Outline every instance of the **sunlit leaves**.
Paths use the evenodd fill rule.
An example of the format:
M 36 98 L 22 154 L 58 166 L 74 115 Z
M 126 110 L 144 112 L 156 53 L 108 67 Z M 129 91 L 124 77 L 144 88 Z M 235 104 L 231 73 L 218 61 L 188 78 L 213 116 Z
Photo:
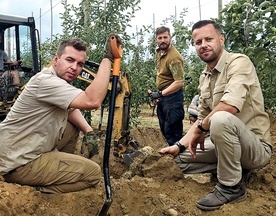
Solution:
M 79 37 L 89 43 L 88 59 L 98 63 L 102 59 L 104 43 L 107 36 L 111 33 L 117 33 L 123 38 L 123 60 L 121 69 L 129 74 L 133 91 L 132 100 L 132 121 L 140 114 L 139 106 L 148 102 L 147 89 L 156 90 L 155 81 L 156 76 L 155 63 L 155 55 L 156 45 L 153 25 L 143 26 L 134 33 L 129 33 L 127 28 L 131 26 L 131 21 L 139 7 L 140 0 L 83 0 L 78 7 L 71 5 L 66 5 L 64 0 L 65 13 L 61 14 L 63 31 L 63 35 L 56 35 L 52 43 L 46 42 L 42 45 L 43 62 L 48 62 L 51 57 L 54 53 L 58 44 L 63 38 L 74 37 Z M 275 96 L 276 94 L 276 45 L 276 15 L 275 11 L 276 1 L 250 0 L 236 0 L 230 2 L 221 12 L 221 19 L 218 21 L 221 25 L 226 38 L 225 47 L 228 51 L 244 53 L 249 56 L 255 65 L 264 94 L 266 107 L 276 112 Z M 184 23 L 187 9 L 183 9 L 178 18 L 171 16 L 162 21 L 163 25 L 172 26 L 173 38 L 173 44 L 184 57 L 185 83 L 185 103 L 188 104 L 192 98 L 197 92 L 198 79 L 200 74 L 204 67 L 204 63 L 199 59 L 195 53 L 191 52 L 191 24 Z
M 255 64 L 264 95 L 266 108 L 276 112 L 276 102 L 275 97 L 276 91 L 274 87 L 276 84 L 276 38 L 275 34 L 276 30 L 275 26 L 276 24 L 276 15 L 275 13 L 276 1 L 246 0 L 236 0 L 226 6 L 221 13 L 222 17 L 219 21 L 223 28 L 226 38 L 225 48 L 231 51 L 244 53 L 250 57 L 254 64 Z

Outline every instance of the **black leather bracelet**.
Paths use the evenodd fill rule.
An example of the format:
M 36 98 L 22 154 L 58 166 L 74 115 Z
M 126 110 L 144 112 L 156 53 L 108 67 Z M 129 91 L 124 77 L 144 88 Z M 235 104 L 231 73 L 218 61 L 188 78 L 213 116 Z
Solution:
M 177 145 L 179 149 L 179 153 L 183 153 L 185 150 L 187 148 L 178 141 L 173 144 L 176 145 Z

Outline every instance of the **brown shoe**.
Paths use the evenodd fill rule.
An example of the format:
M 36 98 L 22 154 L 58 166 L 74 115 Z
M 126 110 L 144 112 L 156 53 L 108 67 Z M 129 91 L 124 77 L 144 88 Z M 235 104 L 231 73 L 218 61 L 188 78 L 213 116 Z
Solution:
M 213 191 L 206 196 L 198 200 L 196 204 L 197 207 L 203 210 L 213 210 L 218 209 L 225 204 L 230 203 L 241 201 L 247 198 L 245 188 L 241 185 L 239 184 L 235 186 L 226 186 L 219 183 L 218 183 L 213 190 Z

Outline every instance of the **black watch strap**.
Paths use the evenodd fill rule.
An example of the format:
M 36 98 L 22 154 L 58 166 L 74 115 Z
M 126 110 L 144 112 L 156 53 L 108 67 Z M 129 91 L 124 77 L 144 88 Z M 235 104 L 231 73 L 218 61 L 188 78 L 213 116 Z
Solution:
M 185 150 L 187 148 L 178 141 L 173 144 L 176 145 L 177 145 L 179 149 L 179 153 L 183 153 Z
M 197 127 L 203 132 L 209 132 L 209 130 L 204 129 L 202 126 L 203 119 L 200 119 L 198 122 Z

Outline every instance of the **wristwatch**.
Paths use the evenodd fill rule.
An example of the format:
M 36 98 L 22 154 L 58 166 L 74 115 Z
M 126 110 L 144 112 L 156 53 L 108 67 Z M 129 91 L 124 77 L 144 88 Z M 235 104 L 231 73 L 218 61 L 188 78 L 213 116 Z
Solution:
M 187 148 L 178 141 L 173 144 L 176 145 L 177 145 L 179 149 L 179 153 L 183 153 L 185 150 Z
M 209 132 L 209 130 L 207 130 L 202 127 L 203 119 L 200 119 L 198 122 L 197 127 L 203 132 Z

